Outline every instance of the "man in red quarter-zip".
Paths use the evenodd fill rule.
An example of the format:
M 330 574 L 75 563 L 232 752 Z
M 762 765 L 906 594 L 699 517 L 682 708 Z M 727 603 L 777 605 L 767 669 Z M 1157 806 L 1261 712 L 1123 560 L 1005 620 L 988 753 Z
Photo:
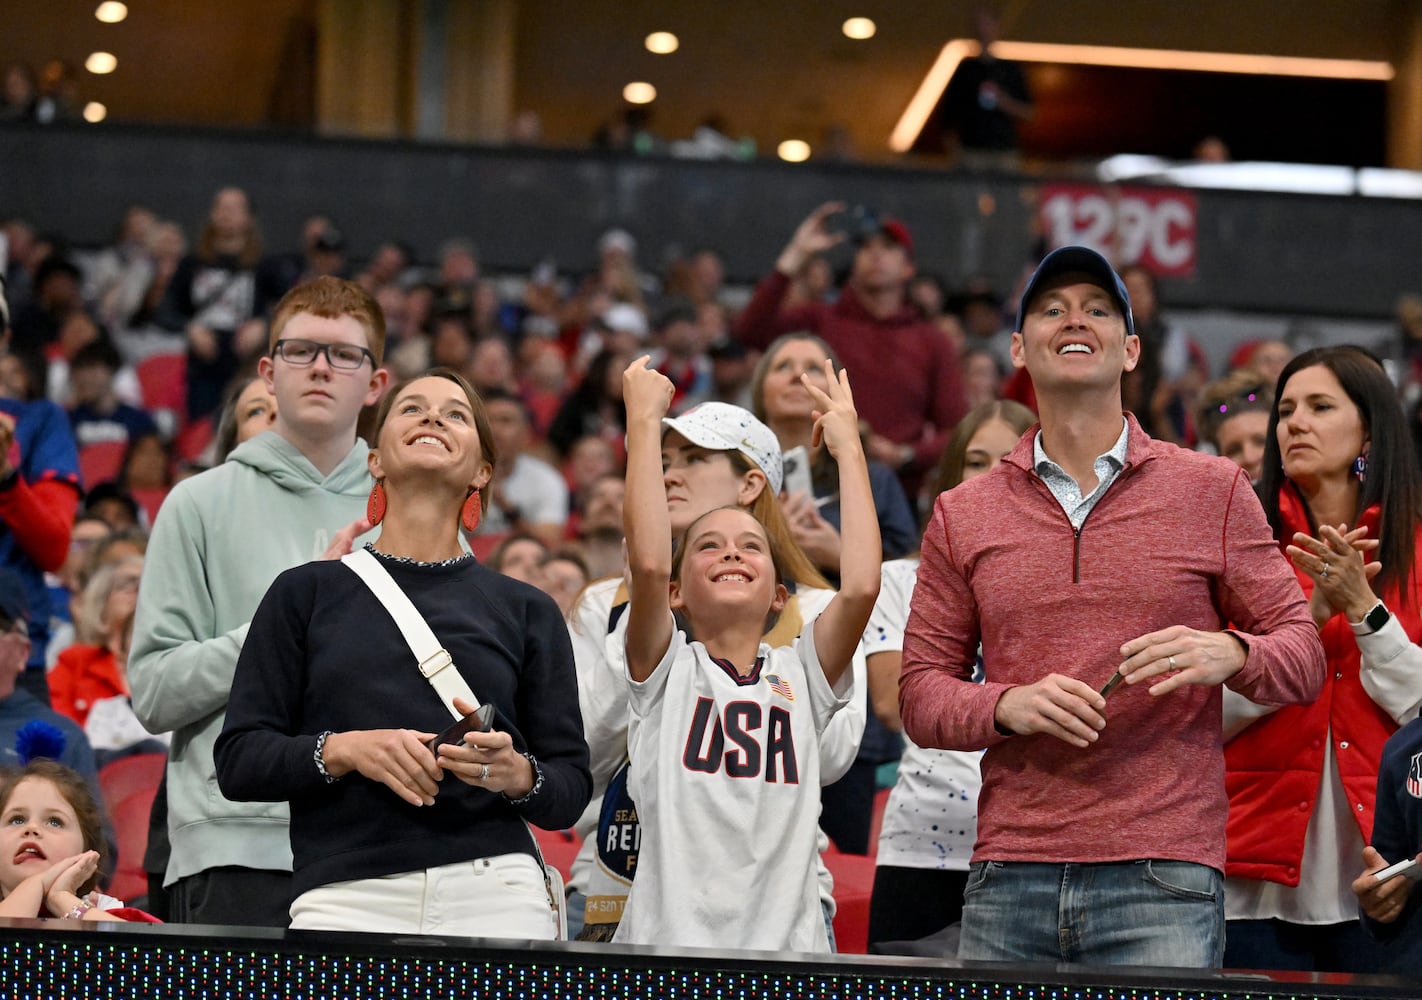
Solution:
M 996 471 L 939 496 L 927 532 L 904 645 L 900 698 L 905 730 L 920 746 L 985 750 L 976 847 L 966 888 L 960 959 L 1212 967 L 1222 962 L 1226 798 L 1221 727 L 1222 683 L 1260 704 L 1306 703 L 1318 695 L 1325 667 L 1317 634 L 1294 573 L 1277 547 L 1246 475 L 1231 463 L 1152 440 L 1122 408 L 1120 378 L 1140 360 L 1127 291 L 1105 258 L 1084 247 L 1065 247 L 1046 256 L 1024 290 L 1011 347 L 1013 365 L 1027 370 L 1037 391 L 1040 419 Z M 987 683 L 970 683 L 980 645 Z

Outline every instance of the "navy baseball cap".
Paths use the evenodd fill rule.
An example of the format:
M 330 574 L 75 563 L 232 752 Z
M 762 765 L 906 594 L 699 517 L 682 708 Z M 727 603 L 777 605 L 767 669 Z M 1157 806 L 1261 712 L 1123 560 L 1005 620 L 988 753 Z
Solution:
M 1029 280 L 1022 295 L 1016 317 L 1016 332 L 1021 332 L 1027 307 L 1045 284 L 1061 275 L 1069 273 L 1081 273 L 1112 296 L 1123 311 L 1127 335 L 1135 334 L 1129 295 L 1120 277 L 1102 254 L 1083 246 L 1065 246 L 1052 251 L 1040 263 Z

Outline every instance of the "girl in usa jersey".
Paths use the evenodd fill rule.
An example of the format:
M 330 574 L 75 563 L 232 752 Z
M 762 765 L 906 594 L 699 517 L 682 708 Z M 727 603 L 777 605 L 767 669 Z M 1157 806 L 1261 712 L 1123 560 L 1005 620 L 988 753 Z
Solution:
M 638 868 L 615 941 L 627 943 L 765 950 L 828 951 L 815 878 L 820 734 L 852 695 L 851 662 L 878 594 L 881 545 L 848 376 L 826 364 L 827 393 L 805 380 L 817 406 L 815 430 L 839 464 L 843 549 L 840 590 L 791 646 L 769 647 L 761 638 L 788 598 L 778 557 L 761 523 L 740 507 L 716 508 L 691 523 L 674 556 L 661 463 L 661 425 L 674 389 L 643 357 L 623 374 L 628 418 L 627 494 L 624 509 L 630 583 L 626 646 L 629 699 L 630 788 L 643 826 Z

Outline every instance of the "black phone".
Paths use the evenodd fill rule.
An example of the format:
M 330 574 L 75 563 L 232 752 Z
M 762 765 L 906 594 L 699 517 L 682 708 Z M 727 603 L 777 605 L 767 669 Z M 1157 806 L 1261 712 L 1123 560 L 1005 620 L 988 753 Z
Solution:
M 441 744 L 459 744 L 463 742 L 464 735 L 470 732 L 487 732 L 491 730 L 494 718 L 495 710 L 493 704 L 484 704 L 455 723 L 425 744 L 437 757 Z

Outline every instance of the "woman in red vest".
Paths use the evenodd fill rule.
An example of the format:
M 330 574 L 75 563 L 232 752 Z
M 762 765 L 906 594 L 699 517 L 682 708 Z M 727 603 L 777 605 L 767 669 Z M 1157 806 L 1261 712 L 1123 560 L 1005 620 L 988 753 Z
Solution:
M 1314 704 L 1269 710 L 1226 692 L 1226 752 L 1230 801 L 1226 895 L 1226 966 L 1372 973 L 1379 968 L 1379 948 L 1362 932 L 1350 886 L 1372 832 L 1376 777 L 1383 745 L 1400 724 L 1416 716 L 1422 701 L 1422 619 L 1419 615 L 1418 542 L 1422 513 L 1422 476 L 1397 394 L 1377 358 L 1361 348 L 1348 346 L 1313 349 L 1290 361 L 1279 377 L 1259 488 L 1267 516 L 1308 597 L 1330 665 L 1323 691 Z

